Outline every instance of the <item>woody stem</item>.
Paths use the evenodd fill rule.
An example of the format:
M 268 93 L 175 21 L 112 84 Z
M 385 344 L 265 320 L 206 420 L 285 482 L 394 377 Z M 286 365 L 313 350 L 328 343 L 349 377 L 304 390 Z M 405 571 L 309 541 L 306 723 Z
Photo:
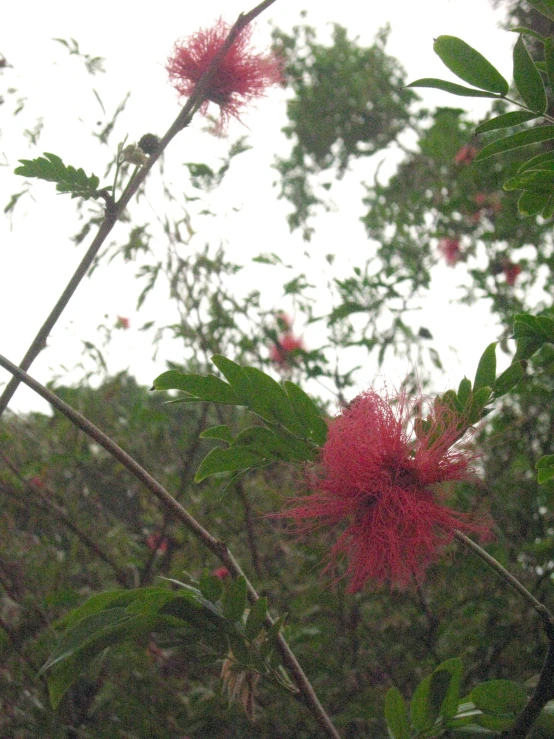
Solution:
M 26 373 L 0 354 L 0 365 L 43 398 L 107 451 L 142 483 L 159 501 L 168 513 L 188 528 L 198 540 L 220 560 L 235 577 L 245 577 L 249 601 L 252 605 L 258 600 L 259 596 L 228 547 L 224 542 L 216 538 L 208 531 L 155 479 L 135 460 L 90 421 Z M 331 739 L 341 739 L 340 735 L 320 702 L 314 689 L 283 635 L 279 633 L 276 640 L 276 645 L 283 662 L 293 677 L 297 690 L 296 696 L 307 708 L 318 722 L 325 736 Z M 273 620 L 268 613 L 265 618 L 268 629 L 273 625 Z
M 493 557 L 489 554 L 480 546 L 460 531 L 456 530 L 454 533 L 455 538 L 469 549 L 492 569 L 527 601 L 538 614 L 541 618 L 549 641 L 554 641 L 554 616 L 548 608 L 534 597 L 524 586 L 520 581 L 507 570 Z

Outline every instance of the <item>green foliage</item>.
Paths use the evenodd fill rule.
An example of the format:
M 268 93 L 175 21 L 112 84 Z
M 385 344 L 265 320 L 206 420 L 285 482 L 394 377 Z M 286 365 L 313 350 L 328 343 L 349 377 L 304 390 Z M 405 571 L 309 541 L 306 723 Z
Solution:
M 554 343 L 554 319 L 548 316 L 533 316 L 529 314 L 519 314 L 515 316 L 513 334 L 517 344 L 517 350 L 514 360 L 527 360 L 532 356 L 546 343 Z
M 31 160 L 20 160 L 22 165 L 14 170 L 16 174 L 29 178 L 36 178 L 56 183 L 56 190 L 61 193 L 68 193 L 73 198 L 80 197 L 86 200 L 100 197 L 98 190 L 99 178 L 94 175 L 87 176 L 82 168 L 76 169 L 70 165 L 65 165 L 58 155 L 45 152 L 44 156 Z
M 258 600 L 246 618 L 247 595 L 245 578 L 239 577 L 218 592 L 214 582 L 208 582 L 205 577 L 199 588 L 184 584 L 179 591 L 153 587 L 121 592 L 102 593 L 89 599 L 84 605 L 70 613 L 64 620 L 66 628 L 41 672 L 46 673 L 51 703 L 56 708 L 70 687 L 85 669 L 90 667 L 105 649 L 126 641 L 139 642 L 152 631 L 165 636 L 198 641 L 217 658 L 224 659 L 232 647 L 236 657 L 240 655 L 242 669 L 254 669 L 288 687 L 281 674 L 274 669 L 279 665 L 263 656 L 271 654 L 280 625 L 272 626 L 264 637 L 255 642 L 266 622 L 267 600 Z M 207 591 L 212 599 L 204 598 Z
M 546 73 L 551 94 L 554 90 L 554 42 L 552 38 L 547 39 L 529 29 L 521 28 L 522 33 L 530 33 L 544 50 L 545 61 L 534 62 L 520 34 L 513 51 L 513 72 L 515 85 L 523 102 L 520 106 L 525 110 L 503 114 L 477 127 L 476 132 L 481 133 L 526 123 L 547 112 L 548 102 L 548 93 L 544 83 L 542 73 Z M 495 97 L 506 98 L 509 90 L 508 83 L 482 55 L 460 39 L 450 36 L 439 36 L 434 43 L 434 49 L 446 66 L 462 80 L 480 89 L 473 92 L 473 96 L 483 96 L 481 89 Z M 504 183 L 505 190 L 523 190 L 518 203 L 519 211 L 522 215 L 535 215 L 541 211 L 544 218 L 551 218 L 554 212 L 552 172 L 546 167 L 534 167 L 523 174 L 511 178 Z M 503 153 L 535 144 L 549 141 L 554 138 L 554 126 L 541 125 L 511 134 L 485 145 L 475 158 L 476 162 Z M 434 87 L 457 95 L 472 95 L 471 89 L 427 77 L 412 83 L 408 87 Z M 533 6 L 547 17 L 552 12 L 548 5 L 538 0 Z
M 324 443 L 327 431 L 326 423 L 312 400 L 296 385 L 288 380 L 282 386 L 259 369 L 248 367 L 243 367 L 219 354 L 211 358 L 228 382 L 211 375 L 204 376 L 184 374 L 174 370 L 164 373 L 154 380 L 154 389 L 162 390 L 177 389 L 186 392 L 184 402 L 204 401 L 243 406 L 258 417 L 264 424 L 246 428 L 233 438 L 228 426 L 219 425 L 203 432 L 202 436 L 227 442 L 228 448 L 214 447 L 202 461 L 197 471 L 195 480 L 199 482 L 212 475 L 225 472 L 236 472 L 264 466 L 273 461 L 304 462 L 316 459 L 318 447 Z
M 508 83 L 490 62 L 478 52 L 458 37 L 443 35 L 435 39 L 433 46 L 434 51 L 451 71 L 462 80 L 475 87 L 504 96 L 508 95 L 509 87 Z
M 536 464 L 536 468 L 538 472 L 537 478 L 540 485 L 554 478 L 554 455 L 545 455 L 538 460 Z
M 326 200 L 314 190 L 310 181 L 317 174 L 328 172 L 323 190 L 328 193 L 336 177 L 342 177 L 352 157 L 369 156 L 393 142 L 410 120 L 409 104 L 416 99 L 413 92 L 401 89 L 404 83 L 404 73 L 397 61 L 385 53 L 388 30 L 380 31 L 371 47 L 363 48 L 348 38 L 346 30 L 335 23 L 331 47 L 317 42 L 314 30 L 307 26 L 295 26 L 290 36 L 281 31 L 274 31 L 274 42 L 277 53 L 285 60 L 285 77 L 295 96 L 287 103 L 288 125 L 283 129 L 286 136 L 294 141 L 290 158 L 278 160 L 276 166 L 281 175 L 281 197 L 288 199 L 294 209 L 288 220 L 291 229 L 302 228 L 304 237 L 309 240 L 312 230 L 307 223 L 316 205 Z
M 546 92 L 541 75 L 529 54 L 521 35 L 514 46 L 513 57 L 513 71 L 515 84 L 525 105 L 533 112 L 541 114 L 545 113 L 547 109 L 547 97 Z

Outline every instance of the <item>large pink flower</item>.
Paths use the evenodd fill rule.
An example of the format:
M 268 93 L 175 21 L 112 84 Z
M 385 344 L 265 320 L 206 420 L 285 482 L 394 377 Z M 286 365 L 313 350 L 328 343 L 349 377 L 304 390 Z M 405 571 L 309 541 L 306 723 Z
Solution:
M 219 129 L 224 128 L 230 116 L 239 118 L 240 109 L 253 99 L 262 96 L 268 86 L 281 81 L 281 69 L 275 57 L 256 53 L 250 48 L 251 27 L 247 26 L 239 35 L 222 61 L 206 92 L 206 99 L 199 110 L 206 115 L 210 101 L 220 106 L 220 118 Z M 219 19 L 213 27 L 200 30 L 186 38 L 177 42 L 166 66 L 171 83 L 182 96 L 190 96 L 201 76 L 207 70 L 215 55 L 224 42 L 230 30 L 230 25 Z
M 413 579 L 420 583 L 428 565 L 438 558 L 443 547 L 451 541 L 455 530 L 486 535 L 490 532 L 490 522 L 476 523 L 469 515 L 455 511 L 440 503 L 438 484 L 451 481 L 471 479 L 473 455 L 468 449 L 457 444 L 459 421 L 446 410 L 436 412 L 427 431 L 415 437 L 412 420 L 414 405 L 401 395 L 395 407 L 373 390 L 362 394 L 339 416 L 329 423 L 328 437 L 321 453 L 321 470 L 309 477 L 310 495 L 292 501 L 291 508 L 282 515 L 295 519 L 304 533 L 324 525 L 345 527 L 331 550 L 331 567 L 337 558 L 346 555 L 350 593 L 360 590 L 369 579 L 403 588 Z

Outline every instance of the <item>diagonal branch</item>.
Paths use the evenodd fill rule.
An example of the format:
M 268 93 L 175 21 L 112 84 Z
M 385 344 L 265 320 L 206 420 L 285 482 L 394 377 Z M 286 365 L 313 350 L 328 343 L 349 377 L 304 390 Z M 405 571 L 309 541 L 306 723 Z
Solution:
M 182 129 L 186 127 L 206 97 L 206 92 L 221 62 L 242 30 L 257 16 L 275 2 L 275 0 L 265 0 L 246 14 L 240 14 L 221 47 L 196 85 L 194 90 L 174 122 L 163 137 L 157 151 L 149 157 L 146 163 L 132 180 L 117 203 L 107 201 L 105 214 L 98 231 L 89 248 L 63 292 L 29 347 L 20 364 L 20 369 L 28 370 L 40 352 L 45 348 L 48 337 L 81 282 L 85 277 L 100 249 L 127 206 L 145 180 L 153 166 L 171 141 Z M 0 416 L 3 414 L 21 381 L 14 374 L 0 397 Z
M 186 526 L 202 543 L 205 547 L 215 554 L 235 577 L 243 576 L 246 580 L 249 601 L 253 604 L 258 600 L 259 596 L 225 543 L 215 538 L 159 483 L 133 458 L 129 455 L 90 421 L 46 388 L 0 354 L 0 365 L 43 398 L 107 451 L 142 483 L 174 517 Z M 332 739 L 342 739 L 322 706 L 312 686 L 284 637 L 280 633 L 277 643 L 281 658 L 292 674 L 298 691 L 297 697 L 303 702 L 317 720 L 325 734 Z M 269 628 L 274 624 L 268 613 L 265 621 Z

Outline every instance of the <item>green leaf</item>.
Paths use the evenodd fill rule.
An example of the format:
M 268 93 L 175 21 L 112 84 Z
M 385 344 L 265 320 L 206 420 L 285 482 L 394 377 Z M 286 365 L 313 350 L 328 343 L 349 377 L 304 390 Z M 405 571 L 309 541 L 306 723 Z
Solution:
M 36 178 L 56 183 L 57 192 L 71 194 L 72 198 L 81 197 L 86 200 L 92 197 L 95 198 L 99 197 L 98 191 L 99 178 L 94 175 L 87 176 L 82 168 L 76 169 L 70 165 L 66 166 L 58 155 L 45 152 L 43 157 L 39 157 L 33 160 L 19 160 L 22 166 L 18 167 L 14 170 L 15 174 L 30 178 Z
M 385 718 L 389 734 L 392 739 L 410 739 L 410 725 L 408 715 L 402 695 L 396 687 L 391 687 L 387 692 L 385 699 Z
M 546 220 L 550 220 L 554 215 L 554 197 L 550 197 L 548 203 L 544 207 L 542 211 L 542 217 Z
M 481 388 L 473 394 L 471 407 L 468 419 L 469 424 L 472 425 L 481 419 L 484 415 L 483 410 L 490 400 L 492 392 L 492 387 L 486 386 Z
M 258 599 L 252 607 L 245 623 L 245 633 L 248 639 L 252 640 L 255 639 L 264 625 L 267 613 L 267 599 L 265 596 Z
M 448 684 L 446 694 L 440 708 L 440 714 L 443 718 L 448 719 L 453 717 L 458 713 L 460 687 L 463 674 L 463 664 L 459 658 L 452 658 L 443 662 L 435 669 L 434 674 L 441 672 L 445 672 L 449 673 L 451 678 Z
M 284 388 L 290 400 L 296 416 L 302 425 L 305 434 L 321 447 L 325 443 L 327 436 L 327 424 L 314 402 L 299 386 L 289 381 L 284 381 Z
M 545 65 L 547 77 L 550 88 L 553 93 L 554 91 L 554 39 L 551 35 L 545 40 L 544 49 Z
M 545 39 L 541 34 L 532 29 L 526 27 L 519 26 L 508 29 L 511 32 L 530 36 L 536 39 L 542 43 L 544 43 Z
M 463 411 L 468 401 L 470 397 L 472 387 L 471 383 L 466 377 L 460 382 L 457 395 L 459 402 Z
M 244 447 L 266 459 L 273 459 L 292 462 L 307 461 L 312 461 L 314 457 L 314 451 L 301 440 L 284 432 L 279 433 L 280 429 L 271 430 L 263 426 L 252 426 L 240 432 L 234 440 L 232 448 Z
M 417 87 L 437 89 L 459 96 L 472 97 L 497 98 L 498 95 L 481 91 L 473 88 L 468 88 L 459 84 L 435 78 L 421 78 L 405 86 L 408 87 Z
M 528 3 L 531 5 L 540 13 L 554 22 L 554 0 L 528 0 Z
M 517 385 L 524 375 L 524 370 L 521 362 L 517 361 L 509 366 L 496 380 L 493 386 L 493 390 L 495 398 L 501 397 L 512 389 Z
M 479 125 L 475 129 L 475 133 L 480 134 L 494 130 L 505 128 L 513 127 L 527 122 L 536 119 L 538 116 L 533 113 L 522 111 L 513 111 L 495 117 Z
M 541 76 L 529 54 L 521 35 L 515 45 L 513 52 L 513 58 L 514 68 L 513 72 L 514 80 L 519 93 L 526 106 L 531 110 L 537 113 L 544 113 L 547 108 L 547 98 L 546 93 Z
M 245 367 L 243 370 L 251 384 L 251 392 L 256 398 L 257 406 L 264 418 L 272 422 L 281 424 L 295 434 L 303 435 L 303 428 L 296 417 L 289 398 L 283 387 L 272 378 L 257 368 Z
M 549 480 L 554 478 L 554 455 L 546 455 L 541 457 L 536 464 L 536 468 L 538 472 L 538 483 L 542 484 Z
M 224 593 L 222 601 L 222 608 L 224 617 L 228 620 L 232 622 L 240 621 L 247 604 L 247 589 L 245 577 L 241 576 L 231 582 Z
M 532 144 L 554 139 L 554 126 L 549 126 L 539 126 L 523 131 L 519 132 L 493 142 L 484 147 L 475 157 L 475 161 L 480 161 L 496 154 L 501 153 Z
M 528 216 L 536 215 L 549 206 L 552 198 L 547 194 L 542 194 L 523 191 L 518 200 L 518 211 L 521 215 Z
M 554 171 L 550 169 L 532 169 L 507 180 L 503 185 L 504 190 L 508 191 L 517 190 L 524 190 L 535 193 L 547 195 L 549 196 L 554 193 Z
M 522 164 L 518 169 L 518 173 L 519 173 L 535 168 L 541 168 L 545 165 L 554 165 L 554 151 L 549 151 L 531 158 Z
M 462 40 L 454 36 L 440 35 L 435 41 L 433 46 L 434 50 L 443 62 L 454 74 L 467 83 L 480 89 L 506 96 L 509 90 L 508 82 L 504 78 L 486 58 Z
M 271 627 L 268 631 L 266 636 L 260 648 L 261 656 L 268 657 L 275 647 L 277 640 L 287 618 L 287 614 L 284 614 L 276 619 Z
M 56 708 L 67 690 L 96 656 L 108 647 L 130 636 L 136 626 L 141 623 L 145 625 L 145 621 L 138 616 L 132 616 L 123 608 L 111 608 L 91 615 L 81 620 L 62 635 L 54 651 L 40 672 L 50 671 L 47 680 L 51 705 Z
M 504 732 L 512 728 L 516 716 L 500 716 L 489 714 L 479 714 L 474 719 L 475 723 L 497 734 Z
M 230 444 L 233 440 L 233 436 L 229 426 L 223 425 L 218 425 L 205 430 L 199 436 L 202 438 L 206 438 L 219 440 L 224 441 Z
M 262 466 L 268 462 L 263 456 L 248 449 L 239 447 L 221 448 L 218 447 L 211 450 L 202 461 L 199 466 L 195 476 L 195 481 L 200 482 L 214 474 L 226 472 L 234 472 L 254 467 Z
M 420 732 L 430 729 L 434 724 L 440 713 L 442 704 L 446 697 L 452 676 L 448 671 L 435 672 L 423 679 L 417 687 L 412 697 L 410 708 L 412 723 L 415 729 Z
M 527 695 L 524 689 L 515 683 L 505 680 L 492 680 L 476 686 L 471 692 L 470 697 L 475 706 L 485 713 L 516 715 L 524 708 L 527 703 Z
M 248 405 L 248 400 L 250 396 L 250 384 L 241 366 L 234 362 L 220 355 L 213 355 L 212 361 L 225 377 L 233 389 L 243 405 Z
M 197 398 L 205 401 L 233 405 L 239 405 L 240 401 L 233 389 L 230 385 L 214 375 L 209 374 L 204 376 L 200 375 L 183 373 L 176 370 L 170 370 L 159 375 L 153 382 L 153 388 L 157 390 L 167 390 L 174 389 L 183 391 L 194 398 Z
M 223 593 L 224 588 L 220 578 L 214 575 L 211 575 L 206 572 L 203 572 L 199 580 L 199 588 L 204 598 L 213 603 L 219 601 Z
M 473 386 L 474 393 L 486 386 L 491 387 L 494 385 L 496 377 L 496 348 L 497 342 L 492 342 L 486 349 L 480 358 Z

